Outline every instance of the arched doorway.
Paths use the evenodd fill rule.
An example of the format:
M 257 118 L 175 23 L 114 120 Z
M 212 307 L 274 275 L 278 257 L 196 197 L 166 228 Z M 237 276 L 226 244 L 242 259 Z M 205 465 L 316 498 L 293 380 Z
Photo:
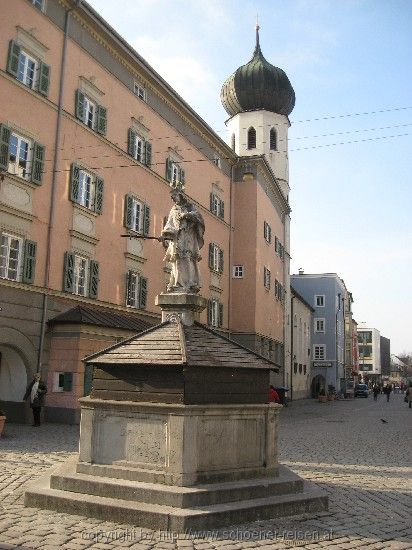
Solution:
M 326 380 L 324 376 L 319 374 L 314 377 L 312 381 L 311 388 L 311 397 L 313 398 L 317 398 L 320 390 L 322 389 L 326 390 Z
M 10 346 L 0 345 L 0 400 L 3 401 L 22 402 L 27 385 L 27 374 L 25 365 L 20 355 L 12 348 Z

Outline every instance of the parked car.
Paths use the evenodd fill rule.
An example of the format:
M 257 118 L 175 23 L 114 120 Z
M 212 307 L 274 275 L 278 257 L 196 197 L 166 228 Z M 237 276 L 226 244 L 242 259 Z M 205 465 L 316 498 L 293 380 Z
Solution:
M 355 391 L 354 393 L 355 397 L 365 397 L 367 398 L 369 394 L 369 390 L 367 384 L 359 384 L 355 386 Z

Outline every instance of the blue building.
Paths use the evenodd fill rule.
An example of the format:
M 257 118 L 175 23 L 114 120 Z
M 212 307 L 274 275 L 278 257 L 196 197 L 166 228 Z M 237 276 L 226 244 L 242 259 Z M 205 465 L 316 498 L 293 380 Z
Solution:
M 312 397 L 316 397 L 321 389 L 328 391 L 328 386 L 332 386 L 338 391 L 345 391 L 348 377 L 345 368 L 345 337 L 345 318 L 351 317 L 351 305 L 352 301 L 351 294 L 347 291 L 344 281 L 335 273 L 313 274 L 306 274 L 300 269 L 298 275 L 291 275 L 291 284 L 314 309 L 311 332 L 312 346 L 312 370 L 311 391 Z

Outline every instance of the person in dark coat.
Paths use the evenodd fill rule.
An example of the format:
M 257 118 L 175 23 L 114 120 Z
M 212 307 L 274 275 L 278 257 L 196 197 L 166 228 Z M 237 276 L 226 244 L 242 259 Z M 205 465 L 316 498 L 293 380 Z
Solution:
M 392 386 L 389 384 L 387 384 L 383 389 L 383 393 L 385 394 L 387 398 L 387 402 L 389 402 L 390 396 L 390 394 L 392 390 Z
M 27 388 L 26 392 L 23 399 L 26 400 L 30 397 L 30 406 L 33 412 L 33 426 L 35 427 L 40 426 L 40 419 L 41 409 L 44 404 L 44 397 L 47 392 L 47 388 L 45 384 L 41 381 L 41 377 L 40 373 L 36 373 L 32 381 Z

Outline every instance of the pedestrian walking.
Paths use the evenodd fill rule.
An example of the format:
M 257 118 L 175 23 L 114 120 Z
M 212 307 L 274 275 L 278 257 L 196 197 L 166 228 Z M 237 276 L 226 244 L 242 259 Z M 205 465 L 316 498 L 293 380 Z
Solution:
M 406 395 L 408 403 L 409 408 L 412 408 L 412 385 L 411 385 L 407 388 L 406 393 Z
M 30 406 L 33 412 L 33 427 L 37 427 L 40 426 L 40 421 L 41 409 L 44 404 L 44 397 L 47 392 L 47 387 L 41 379 L 40 373 L 36 373 L 32 381 L 27 388 L 26 392 L 23 399 L 26 400 L 30 397 Z
M 390 396 L 390 394 L 392 390 L 392 388 L 390 384 L 386 384 L 388 385 L 384 386 L 383 391 L 387 398 L 387 402 L 389 402 Z
M 380 388 L 376 383 L 373 387 L 374 402 L 375 401 L 377 401 L 379 393 L 380 393 Z

